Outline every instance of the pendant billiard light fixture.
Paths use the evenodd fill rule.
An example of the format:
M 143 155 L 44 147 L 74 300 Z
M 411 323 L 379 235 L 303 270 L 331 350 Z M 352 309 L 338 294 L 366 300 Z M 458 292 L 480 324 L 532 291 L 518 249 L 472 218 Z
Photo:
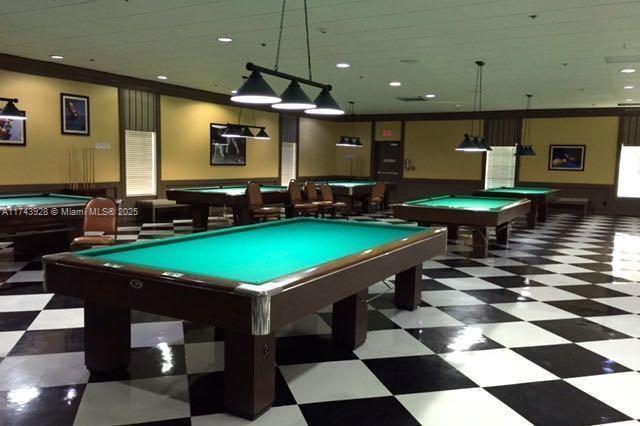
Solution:
M 221 135 L 221 137 L 225 138 L 240 137 L 244 137 L 242 133 L 243 133 L 242 127 L 237 125 L 231 124 L 229 124 L 226 128 Z
M 4 101 L 7 102 L 0 112 L 0 119 L 19 120 L 25 120 L 27 119 L 26 115 L 24 111 L 20 111 L 14 104 L 19 102 L 17 98 L 0 98 L 0 101 Z
M 279 71 L 279 61 L 286 4 L 286 0 L 282 1 L 279 31 L 274 69 L 267 68 L 248 62 L 245 66 L 251 73 L 247 80 L 230 99 L 235 102 L 254 104 L 271 104 L 272 108 L 279 110 L 304 110 L 307 114 L 324 115 L 340 115 L 345 113 L 331 95 L 331 85 L 323 84 L 312 80 L 307 0 L 303 0 L 304 6 L 306 40 L 308 75 L 307 79 Z M 269 75 L 290 81 L 289 85 L 279 97 L 264 79 L 261 74 Z M 300 84 L 321 88 L 320 93 L 313 102 L 302 89 Z
M 266 133 L 266 131 L 264 127 L 260 127 L 258 132 L 253 138 L 253 139 L 260 140 L 270 140 L 270 136 Z
M 472 119 L 471 127 L 471 131 L 465 134 L 461 143 L 455 149 L 456 151 L 467 152 L 482 152 L 491 151 L 492 149 L 482 136 L 474 136 L 475 126 L 475 121 L 477 120 Z M 485 62 L 481 61 L 474 62 L 477 66 L 475 87 L 474 90 L 474 97 L 473 112 L 481 112 L 482 108 L 482 72 Z M 479 118 L 478 123 L 478 132 L 480 132 L 481 121 Z
M 341 136 L 336 146 L 343 147 L 348 147 L 361 148 L 363 145 L 359 137 L 355 136 L 355 119 L 354 106 L 355 102 L 349 100 L 350 110 L 350 114 L 352 117 L 352 136 Z
M 513 155 L 520 156 L 535 156 L 536 154 L 531 145 L 525 145 L 524 143 L 529 141 L 529 125 L 527 116 L 530 109 L 532 97 L 533 95 L 527 93 L 527 104 L 526 109 L 527 113 L 525 116 L 523 125 L 524 127 L 522 140 L 520 143 L 516 143 L 516 153 Z

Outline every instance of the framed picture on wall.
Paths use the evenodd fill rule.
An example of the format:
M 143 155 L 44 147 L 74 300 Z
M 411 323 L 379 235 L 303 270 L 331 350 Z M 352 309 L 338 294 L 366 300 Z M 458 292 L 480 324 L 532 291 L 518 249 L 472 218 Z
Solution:
M 26 146 L 26 120 L 13 120 L 4 118 L 0 118 L 0 146 Z
M 81 135 L 88 136 L 90 133 L 90 120 L 89 97 L 85 96 L 61 93 L 61 134 Z
M 232 137 L 228 138 L 222 137 L 222 132 L 226 129 L 212 125 L 210 127 L 210 165 L 215 166 L 221 165 L 228 166 L 246 166 L 246 138 L 242 137 Z
M 550 145 L 549 154 L 549 161 L 548 168 L 549 170 L 570 171 L 584 171 L 584 168 L 586 145 Z

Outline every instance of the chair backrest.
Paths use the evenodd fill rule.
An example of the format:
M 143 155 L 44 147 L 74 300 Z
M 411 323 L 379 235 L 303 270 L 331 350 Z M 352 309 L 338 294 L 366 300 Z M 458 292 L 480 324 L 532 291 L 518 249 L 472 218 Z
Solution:
M 118 207 L 115 201 L 112 199 L 104 197 L 98 197 L 91 200 L 85 205 L 84 222 L 83 228 L 85 232 L 103 232 L 104 234 L 113 235 L 117 234 L 117 225 Z
M 378 182 L 373 186 L 372 191 L 372 198 L 375 198 L 384 199 L 385 193 L 385 184 L 381 182 Z
M 334 200 L 333 194 L 330 185 L 329 185 L 325 183 L 321 185 L 321 192 L 322 200 L 325 201 L 329 201 L 333 202 Z
M 248 182 L 246 190 L 246 194 L 248 201 L 249 208 L 259 208 L 264 206 L 259 184 L 254 182 Z
M 307 181 L 306 183 L 305 181 L 305 189 L 307 200 L 312 202 L 314 201 L 318 201 L 318 198 L 317 191 L 315 183 L 311 181 Z
M 303 201 L 302 193 L 300 189 L 300 187 L 298 183 L 295 179 L 291 179 L 288 185 L 288 191 L 290 199 L 292 203 L 299 203 Z

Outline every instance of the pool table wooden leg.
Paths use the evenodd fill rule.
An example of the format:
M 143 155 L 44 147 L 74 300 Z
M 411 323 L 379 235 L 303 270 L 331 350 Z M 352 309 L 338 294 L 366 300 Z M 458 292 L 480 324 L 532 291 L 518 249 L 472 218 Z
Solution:
M 84 304 L 84 330 L 85 364 L 91 372 L 98 373 L 124 369 L 128 366 L 130 360 L 131 344 L 131 316 L 129 308 L 118 308 L 86 300 Z
M 459 236 L 459 226 L 457 225 L 453 225 L 449 224 L 451 225 L 447 225 L 447 238 L 450 240 L 457 240 Z
M 233 212 L 235 225 L 246 225 L 251 223 L 251 216 L 249 210 L 247 206 L 238 206 L 233 208 Z
M 474 227 L 472 233 L 472 257 L 487 257 L 488 253 L 487 227 Z
M 255 336 L 247 334 L 243 334 L 225 330 L 225 359 L 224 382 L 224 405 L 228 412 L 249 419 L 254 419 L 271 407 L 275 398 L 275 338 L 273 334 L 262 336 Z
M 529 213 L 527 215 L 527 227 L 530 229 L 535 229 L 537 220 L 538 211 L 538 207 L 534 204 L 532 202 Z
M 507 245 L 508 243 L 510 227 L 510 223 L 508 221 L 507 223 L 499 224 L 496 228 L 496 235 L 497 243 L 503 245 Z
M 537 219 L 541 222 L 546 222 L 547 213 L 548 209 L 548 203 L 544 202 L 541 202 L 538 206 L 538 217 Z
M 192 205 L 191 208 L 193 223 L 193 228 L 194 232 L 206 231 L 208 226 L 209 205 Z
M 397 308 L 408 310 L 415 310 L 419 304 L 421 300 L 422 274 L 422 265 L 418 265 L 396 275 L 395 280 L 395 291 L 394 302 Z
M 339 345 L 353 350 L 363 344 L 366 338 L 367 328 L 367 308 L 368 288 L 359 292 L 333 304 L 332 325 L 332 337 L 334 342 Z

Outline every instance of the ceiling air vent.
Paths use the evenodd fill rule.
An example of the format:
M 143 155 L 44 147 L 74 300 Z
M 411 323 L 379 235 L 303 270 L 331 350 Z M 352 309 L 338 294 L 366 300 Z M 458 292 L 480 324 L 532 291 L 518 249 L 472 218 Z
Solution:
M 397 97 L 398 100 L 405 102 L 425 102 L 429 100 L 425 98 L 420 96 L 415 96 L 417 97 Z

